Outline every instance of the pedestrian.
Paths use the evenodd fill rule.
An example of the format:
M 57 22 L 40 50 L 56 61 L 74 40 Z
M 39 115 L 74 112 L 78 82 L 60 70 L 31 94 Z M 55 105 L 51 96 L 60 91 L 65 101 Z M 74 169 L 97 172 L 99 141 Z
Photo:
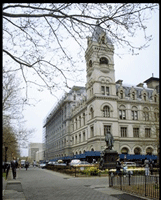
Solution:
M 126 163 L 124 163 L 123 166 L 123 172 L 124 176 L 127 176 L 127 168 L 128 168 Z
M 21 169 L 21 159 L 19 159 L 18 163 L 18 167 L 20 171 Z
M 7 165 L 7 166 L 6 179 L 7 179 L 10 168 L 10 164 Z
M 29 166 L 29 163 L 26 159 L 25 164 L 26 172 Z
M 11 165 L 13 177 L 13 179 L 16 179 L 16 168 L 18 167 L 18 163 L 15 156 L 14 158 L 13 156 L 13 160 L 11 161 Z
M 36 161 L 34 159 L 33 165 L 35 169 L 36 166 Z
M 145 170 L 145 176 L 149 176 L 149 161 L 146 157 L 144 162 Z
M 150 174 L 153 175 L 153 170 L 154 160 L 153 162 L 151 158 L 150 160 L 150 165 L 149 163 L 150 170 Z
M 116 174 L 119 175 L 121 174 L 121 163 L 119 157 L 116 161 Z

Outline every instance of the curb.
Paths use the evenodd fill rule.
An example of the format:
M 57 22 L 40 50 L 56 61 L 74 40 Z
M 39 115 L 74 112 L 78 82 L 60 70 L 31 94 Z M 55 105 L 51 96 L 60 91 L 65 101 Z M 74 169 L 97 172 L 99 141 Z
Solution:
M 13 179 L 12 181 L 12 178 L 11 171 L 10 169 L 8 176 L 7 181 L 6 179 L 5 187 L 4 187 L 2 195 L 3 195 L 3 199 L 6 200 L 14 200 L 12 199 L 21 200 L 26 200 L 26 198 L 23 192 L 22 186 L 20 181 L 18 180 Z

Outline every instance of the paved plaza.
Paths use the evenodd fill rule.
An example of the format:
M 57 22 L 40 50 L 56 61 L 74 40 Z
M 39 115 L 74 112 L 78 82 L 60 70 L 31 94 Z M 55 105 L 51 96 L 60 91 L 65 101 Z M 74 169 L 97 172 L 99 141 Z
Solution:
M 17 184 L 7 184 L 7 190 L 5 190 L 5 194 L 4 199 L 17 199 L 11 197 L 9 193 L 13 191 L 11 187 L 16 187 L 13 189 L 19 188 L 20 198 L 28 200 L 62 200 L 96 200 L 94 199 L 103 200 L 140 200 L 144 198 L 135 197 L 118 190 L 113 189 L 108 186 L 109 182 L 108 177 L 85 177 L 81 178 L 77 177 L 73 177 L 56 172 L 44 169 L 30 167 L 27 171 L 24 169 L 20 169 L 22 170 L 17 169 L 17 178 L 16 180 Z M 22 192 L 23 190 L 24 197 L 22 198 Z M 19 192 L 16 191 L 15 195 Z M 11 182 L 14 180 L 9 180 Z M 22 190 L 20 189 L 22 185 Z M 21 186 L 18 184 L 21 183 Z

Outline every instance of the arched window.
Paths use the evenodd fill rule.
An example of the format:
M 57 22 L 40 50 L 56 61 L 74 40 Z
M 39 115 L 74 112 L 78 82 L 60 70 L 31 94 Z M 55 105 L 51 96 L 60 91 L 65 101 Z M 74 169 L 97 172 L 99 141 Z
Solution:
M 110 117 L 110 107 L 108 106 L 104 106 L 103 109 L 103 117 Z
M 91 119 L 95 118 L 94 117 L 94 111 L 92 107 L 91 107 L 90 111 Z
M 154 95 L 154 102 L 157 102 L 157 95 Z
M 100 64 L 104 64 L 108 65 L 108 59 L 104 57 L 101 57 L 100 60 Z
M 133 106 L 132 109 L 131 114 L 132 112 L 132 120 L 138 120 L 138 111 L 137 107 Z
M 159 111 L 160 110 L 156 109 L 154 111 L 154 121 L 159 121 Z
M 149 146 L 146 150 L 146 154 L 148 155 L 152 155 L 153 151 L 154 150 L 150 147 Z
M 89 66 L 91 69 L 92 65 L 92 60 L 90 60 L 89 62 Z
M 126 119 L 126 107 L 122 105 L 122 106 L 119 107 L 119 118 L 122 119 Z
M 127 147 L 123 147 L 121 151 L 122 154 L 128 154 L 129 151 Z
M 149 112 L 148 108 L 145 107 L 143 110 L 143 120 L 148 121 L 149 121 Z
M 136 155 L 140 155 L 141 153 L 141 149 L 138 147 L 134 149 L 134 154 Z

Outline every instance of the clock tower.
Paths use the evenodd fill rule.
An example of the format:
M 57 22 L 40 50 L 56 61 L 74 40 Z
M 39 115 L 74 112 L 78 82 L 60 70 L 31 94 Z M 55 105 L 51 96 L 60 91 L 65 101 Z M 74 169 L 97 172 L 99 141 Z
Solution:
M 87 37 L 87 49 L 85 53 L 86 64 L 87 80 L 86 86 L 87 94 L 87 100 L 91 98 L 91 96 L 96 95 L 106 95 L 115 96 L 116 94 L 115 78 L 114 61 L 113 57 L 114 55 L 114 47 L 111 40 L 110 39 L 107 35 L 103 28 L 97 23 L 97 24 L 92 35 L 92 37 Z

